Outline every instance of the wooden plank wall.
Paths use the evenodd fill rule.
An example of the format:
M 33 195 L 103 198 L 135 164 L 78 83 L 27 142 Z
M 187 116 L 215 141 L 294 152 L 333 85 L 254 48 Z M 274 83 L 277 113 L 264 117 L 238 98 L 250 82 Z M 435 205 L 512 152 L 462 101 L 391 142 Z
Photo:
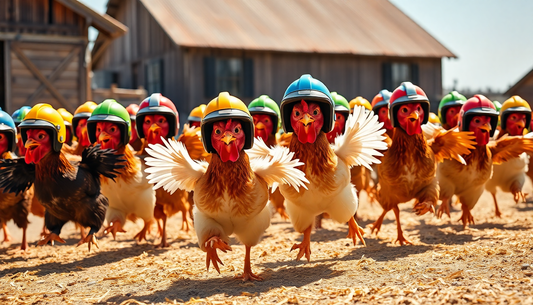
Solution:
M 518 95 L 527 101 L 532 107 L 533 109 L 533 76 L 529 76 L 520 86 L 517 87 L 513 90 L 508 92 L 509 98 L 513 95 Z

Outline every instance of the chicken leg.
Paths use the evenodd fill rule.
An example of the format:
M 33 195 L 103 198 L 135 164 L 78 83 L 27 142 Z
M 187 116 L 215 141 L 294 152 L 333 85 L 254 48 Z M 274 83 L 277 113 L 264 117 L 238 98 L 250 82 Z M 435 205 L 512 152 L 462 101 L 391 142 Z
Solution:
M 91 228 L 89 234 L 83 237 L 82 238 L 78 243 L 77 246 L 79 246 L 87 242 L 89 253 L 91 249 L 91 244 L 94 244 L 99 250 L 99 246 L 95 235 L 97 233 L 98 229 Z
M 2 222 L 2 226 L 4 234 L 4 240 L 2 241 L 6 242 L 10 242 L 12 239 L 9 233 L 7 226 L 5 222 Z
M 464 204 L 462 204 L 462 211 L 463 211 L 462 215 L 460 219 L 463 223 L 463 229 L 466 229 L 467 225 L 470 224 L 475 224 L 474 219 L 471 213 L 469 207 Z
M 218 264 L 224 265 L 218 256 L 217 249 L 219 249 L 225 253 L 228 251 L 232 251 L 232 248 L 225 242 L 217 236 L 213 236 L 205 242 L 206 254 L 206 263 L 207 271 L 209 271 L 210 264 L 212 263 L 214 267 L 220 275 L 220 270 Z
M 260 281 L 263 279 L 259 276 L 254 274 L 251 269 L 250 252 L 251 254 L 251 246 L 245 246 L 246 250 L 245 260 L 244 265 L 244 270 L 242 275 L 241 276 L 237 276 L 234 278 L 238 279 L 242 279 L 244 281 L 252 281 L 256 280 Z
M 162 228 L 160 228 L 161 238 L 161 242 L 157 245 L 154 247 L 159 248 L 164 248 L 169 247 L 169 243 L 167 241 L 166 230 L 167 216 L 165 215 L 164 214 L 161 218 L 161 219 L 163 223 Z M 158 227 L 160 227 L 159 225 L 159 221 L 157 221 Z
M 499 218 L 501 218 L 501 212 L 500 212 L 497 200 L 496 195 L 495 193 L 491 193 L 494 201 L 495 209 L 495 216 Z
M 114 220 L 110 222 L 110 226 L 104 229 L 104 235 L 106 235 L 110 233 L 113 235 L 113 239 L 116 240 L 116 234 L 119 232 L 124 233 L 126 232 L 123 228 L 120 220 Z
M 357 238 L 362 242 L 365 247 L 366 243 L 363 237 L 364 233 L 364 232 L 363 228 L 359 227 L 359 226 L 355 220 L 354 217 L 351 217 L 348 223 L 349 227 L 349 233 L 347 237 L 352 239 L 354 246 L 357 244 Z
M 22 251 L 26 251 L 28 247 L 28 245 L 26 236 L 27 231 L 27 227 L 23 227 L 22 230 L 23 230 L 22 234 L 23 233 L 22 237 L 21 248 Z
M 305 256 L 309 263 L 310 259 L 311 252 L 310 245 L 310 236 L 312 228 L 313 225 L 311 225 L 306 229 L 304 231 L 304 236 L 302 242 L 298 244 L 294 244 L 291 249 L 291 252 L 296 249 L 299 249 L 299 252 L 297 256 L 296 260 L 300 260 L 304 255 L 305 253 Z
M 141 231 L 134 236 L 134 239 L 138 239 L 139 243 L 140 242 L 143 240 L 147 240 L 147 238 L 146 237 L 150 230 L 151 225 L 153 222 L 153 220 L 150 220 L 146 221 L 145 219 L 144 224 L 144 225 Z M 166 228 L 163 229 L 166 231 Z M 166 235 L 166 232 L 165 233 Z
M 451 199 L 452 198 L 444 198 L 446 197 L 442 198 L 442 202 L 438 210 L 437 211 L 437 218 L 441 219 L 444 213 L 445 213 L 449 216 L 447 217 L 451 217 L 450 213 Z
M 390 210 L 391 209 L 384 209 L 382 213 L 378 219 L 371 225 L 371 234 L 373 234 L 375 230 L 376 232 L 376 238 L 380 230 L 385 216 Z
M 53 232 L 51 233 L 50 233 L 45 237 L 42 238 L 38 243 L 38 245 L 42 246 L 47 244 L 50 243 L 51 243 L 52 247 L 54 245 L 54 241 L 57 241 L 61 243 L 66 243 L 63 239 L 59 237 L 59 235 Z
M 397 224 L 397 234 L 398 232 L 397 238 L 395 242 L 399 242 L 402 246 L 405 244 L 411 244 L 412 246 L 412 242 L 411 242 L 404 237 L 400 222 L 400 212 L 398 206 L 396 206 L 393 208 L 393 212 L 394 212 Z

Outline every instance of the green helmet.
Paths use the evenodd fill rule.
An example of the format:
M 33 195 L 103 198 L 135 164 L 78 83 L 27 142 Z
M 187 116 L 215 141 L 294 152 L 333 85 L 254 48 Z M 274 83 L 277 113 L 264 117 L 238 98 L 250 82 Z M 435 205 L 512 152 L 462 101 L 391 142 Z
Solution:
M 116 123 L 119 127 L 123 138 L 121 142 L 125 145 L 129 143 L 131 134 L 131 124 L 130 115 L 124 106 L 123 106 L 113 99 L 106 99 L 95 108 L 87 122 L 87 128 L 89 139 L 92 143 L 96 143 L 96 126 L 97 122 L 111 122 Z
M 452 91 L 443 97 L 439 104 L 438 113 L 439 118 L 442 124 L 446 124 L 446 112 L 449 107 L 456 106 L 462 106 L 467 100 L 467 98 L 456 91 Z
M 255 99 L 248 105 L 248 109 L 251 115 L 260 114 L 266 114 L 272 117 L 273 124 L 275 127 L 272 132 L 272 134 L 276 134 L 278 131 L 281 124 L 280 117 L 280 111 L 279 107 L 276 102 L 267 95 L 262 95 Z
M 497 111 L 500 112 L 500 110 L 502 106 L 502 104 L 498 101 L 492 101 L 494 105 L 495 106 Z
M 350 107 L 349 103 L 346 98 L 336 92 L 331 92 L 331 95 L 333 100 L 335 104 L 335 112 L 344 113 L 342 114 L 349 115 L 350 113 Z

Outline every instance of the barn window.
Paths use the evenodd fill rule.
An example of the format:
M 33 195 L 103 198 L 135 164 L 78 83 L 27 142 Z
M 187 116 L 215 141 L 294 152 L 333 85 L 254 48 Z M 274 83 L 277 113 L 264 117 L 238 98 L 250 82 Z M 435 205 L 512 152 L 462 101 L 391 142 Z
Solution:
M 227 58 L 205 57 L 204 60 L 204 96 L 210 99 L 220 92 L 227 91 L 236 96 L 245 97 L 253 97 L 254 93 L 253 80 L 253 59 L 247 58 Z
M 154 60 L 149 62 L 146 66 L 146 89 L 148 92 L 148 94 L 159 93 L 163 92 L 163 60 Z
M 418 65 L 413 63 L 391 62 L 393 63 L 383 63 L 383 87 L 391 91 L 398 87 L 402 82 L 407 81 L 413 82 L 414 84 L 418 84 L 419 80 L 418 73 Z

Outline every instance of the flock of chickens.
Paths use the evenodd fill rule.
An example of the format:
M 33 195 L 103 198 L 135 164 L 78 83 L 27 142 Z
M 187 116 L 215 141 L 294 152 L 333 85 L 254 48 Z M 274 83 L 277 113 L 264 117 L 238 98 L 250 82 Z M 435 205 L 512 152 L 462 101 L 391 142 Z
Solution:
M 383 213 L 371 226 L 372 232 L 379 232 L 384 216 L 391 210 L 395 213 L 398 233 L 397 241 L 402 245 L 411 243 L 402 234 L 398 204 L 412 201 L 415 214 L 435 213 L 439 217 L 449 215 L 454 194 L 463 211 L 461 219 L 465 227 L 474 221 L 471 211 L 485 188 L 493 194 L 497 216 L 501 215 L 495 197 L 497 188 L 513 194 L 516 201 L 525 199 L 522 189 L 528 169 L 528 153 L 533 153 L 533 141 L 530 136 L 531 110 L 529 104 L 516 95 L 501 105 L 479 94 L 469 99 L 454 91 L 444 97 L 440 103 L 438 116 L 429 112 L 429 100 L 421 88 L 406 81 L 392 92 L 381 90 L 370 103 L 361 96 L 349 101 L 306 73 L 288 86 L 280 105 L 266 95 L 260 96 L 247 106 L 238 98 L 223 91 L 208 104 L 193 109 L 180 136 L 178 113 L 172 101 L 158 93 L 126 108 L 114 100 L 106 100 L 99 104 L 88 102 L 78 107 L 74 115 L 46 104 L 22 107 L 11 116 L 0 110 L 0 216 L 5 240 L 9 241 L 6 222 L 12 219 L 23 232 L 22 250 L 27 250 L 26 231 L 29 213 L 44 217 L 45 225 L 39 245 L 64 241 L 60 236 L 62 227 L 69 221 L 75 222 L 81 233 L 80 245 L 86 243 L 98 247 L 97 233 L 116 235 L 124 231 L 124 223 L 141 218 L 145 225 L 135 238 L 142 242 L 156 222 L 161 241 L 158 247 L 167 247 L 166 224 L 169 217 L 181 211 L 184 231 L 193 223 L 200 247 L 206 254 L 207 269 L 212 265 L 219 273 L 219 251 L 231 251 L 230 236 L 234 235 L 245 245 L 246 251 L 242 280 L 261 280 L 251 269 L 251 248 L 257 244 L 270 224 L 271 210 L 290 220 L 297 232 L 303 233 L 303 241 L 294 245 L 291 250 L 298 250 L 297 259 L 311 256 L 311 233 L 314 226 L 320 227 L 323 216 L 348 225 L 348 236 L 356 244 L 358 238 L 364 245 L 364 231 L 357 223 L 358 191 L 365 191 L 383 207 Z

